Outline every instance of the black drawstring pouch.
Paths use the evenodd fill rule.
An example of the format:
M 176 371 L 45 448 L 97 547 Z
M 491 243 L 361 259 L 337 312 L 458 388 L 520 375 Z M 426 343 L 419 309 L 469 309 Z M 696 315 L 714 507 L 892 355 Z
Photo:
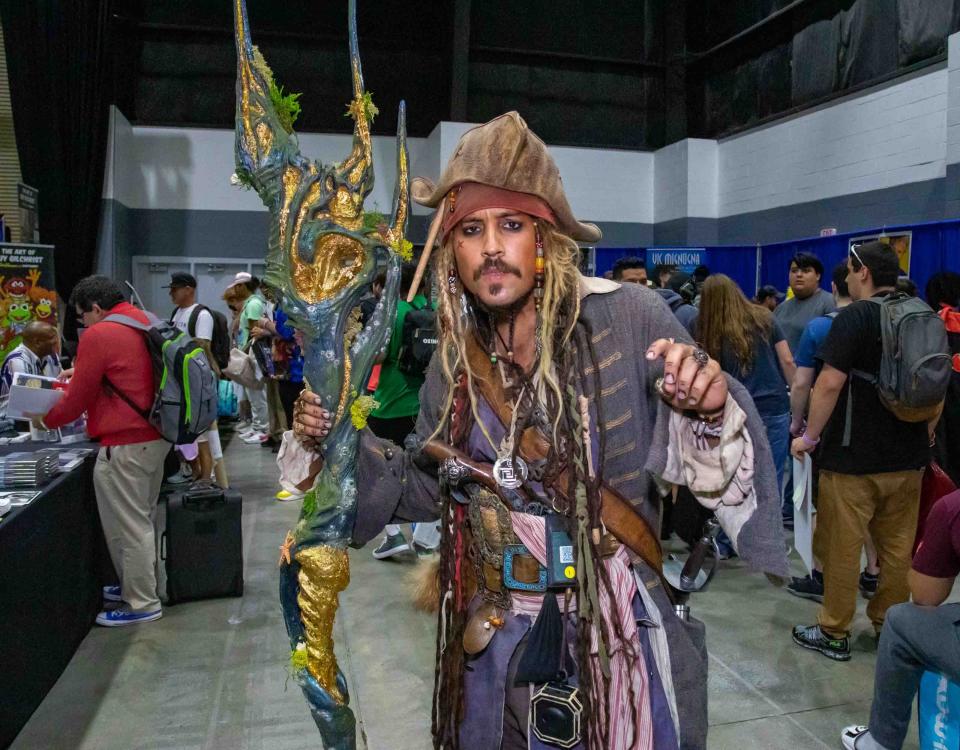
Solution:
M 526 648 L 517 669 L 516 683 L 541 683 L 556 679 L 559 670 L 557 657 L 563 647 L 563 619 L 555 596 L 549 593 L 544 596 L 542 608 L 537 620 L 528 637 Z

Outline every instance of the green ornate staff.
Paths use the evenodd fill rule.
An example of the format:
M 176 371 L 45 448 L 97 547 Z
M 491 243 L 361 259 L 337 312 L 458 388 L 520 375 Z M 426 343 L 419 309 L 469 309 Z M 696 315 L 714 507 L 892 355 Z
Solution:
M 349 42 L 354 95 L 347 112 L 354 121 L 353 147 L 345 162 L 326 165 L 302 157 L 292 125 L 299 108 L 295 96 L 284 96 L 259 50 L 251 42 L 245 0 L 234 0 L 237 62 L 236 159 L 238 180 L 256 190 L 271 214 L 265 281 L 279 293 L 283 308 L 303 337 L 305 380 L 334 414 L 332 430 L 320 448 L 325 463 L 311 490 L 305 495 L 298 523 L 288 535 L 281 570 L 280 599 L 292 650 L 291 663 L 327 748 L 352 749 L 355 745 L 355 723 L 345 682 L 334 657 L 332 631 L 339 593 L 349 584 L 348 547 L 356 515 L 356 472 L 359 432 L 371 407 L 370 397 L 361 396 L 375 360 L 387 347 L 396 309 L 401 257 L 409 257 L 412 245 L 404 239 L 409 207 L 409 174 L 405 132 L 405 106 L 401 101 L 398 117 L 398 175 L 391 223 L 363 211 L 364 200 L 374 186 L 370 124 L 377 111 L 364 87 L 357 41 L 355 0 L 349 0 Z M 382 297 L 367 327 L 360 330 L 358 302 L 376 273 L 378 262 L 387 264 L 387 278 Z

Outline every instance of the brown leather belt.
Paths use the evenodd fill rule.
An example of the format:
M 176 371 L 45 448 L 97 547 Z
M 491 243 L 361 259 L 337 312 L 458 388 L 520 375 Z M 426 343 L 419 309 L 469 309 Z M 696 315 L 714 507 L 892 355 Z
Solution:
M 522 584 L 535 585 L 540 581 L 542 568 L 539 562 L 533 555 L 519 553 L 512 556 L 511 574 L 513 580 Z M 499 593 L 505 588 L 514 588 L 505 583 L 503 570 L 499 570 L 486 562 L 482 565 L 485 586 L 488 590 Z

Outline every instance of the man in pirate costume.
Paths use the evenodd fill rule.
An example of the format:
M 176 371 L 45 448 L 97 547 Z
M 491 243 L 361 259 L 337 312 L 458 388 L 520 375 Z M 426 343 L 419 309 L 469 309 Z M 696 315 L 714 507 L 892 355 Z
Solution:
M 673 484 L 686 484 L 702 504 L 712 510 L 746 562 L 770 575 L 787 575 L 775 474 L 763 426 L 745 390 L 694 344 L 658 295 L 640 286 L 580 276 L 578 242 L 597 242 L 600 229 L 574 219 L 552 157 L 517 113 L 512 112 L 465 133 L 437 186 L 420 177 L 412 182 L 413 199 L 440 212 L 440 245 L 434 260 L 436 277 L 444 279 L 439 302 L 440 342 L 422 390 L 416 433 L 401 447 L 362 431 L 358 464 L 358 509 L 352 543 L 362 547 L 388 523 L 442 519 L 436 676 L 432 726 L 434 747 L 486 750 L 559 747 L 662 750 L 706 747 L 706 649 L 702 624 L 678 617 L 662 574 L 658 535 L 661 495 Z M 317 396 L 306 391 L 297 404 L 295 440 L 287 440 L 279 460 L 285 482 L 308 488 L 319 465 L 315 448 L 330 432 L 333 418 Z

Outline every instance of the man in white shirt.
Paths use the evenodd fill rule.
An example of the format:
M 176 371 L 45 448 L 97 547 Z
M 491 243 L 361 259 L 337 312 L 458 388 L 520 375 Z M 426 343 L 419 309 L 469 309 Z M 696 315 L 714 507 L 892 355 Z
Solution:
M 203 348 L 209 362 L 215 373 L 219 376 L 216 360 L 212 354 L 211 345 L 214 333 L 214 318 L 207 308 L 197 303 L 196 294 L 197 281 L 193 275 L 183 272 L 171 273 L 171 282 L 167 287 L 171 300 L 176 306 L 170 322 L 180 330 L 185 332 Z M 200 480 L 206 482 L 210 480 L 211 472 L 215 472 L 217 484 L 224 488 L 228 486 L 226 472 L 217 424 L 215 421 L 208 431 L 197 439 L 200 468 Z
M 21 343 L 8 353 L 0 369 L 0 418 L 5 418 L 7 405 L 9 398 L 9 390 L 15 373 L 22 372 L 34 375 L 41 375 L 49 377 L 57 377 L 61 371 L 58 355 L 60 344 L 60 338 L 57 328 L 47 323 L 33 321 L 23 329 Z

